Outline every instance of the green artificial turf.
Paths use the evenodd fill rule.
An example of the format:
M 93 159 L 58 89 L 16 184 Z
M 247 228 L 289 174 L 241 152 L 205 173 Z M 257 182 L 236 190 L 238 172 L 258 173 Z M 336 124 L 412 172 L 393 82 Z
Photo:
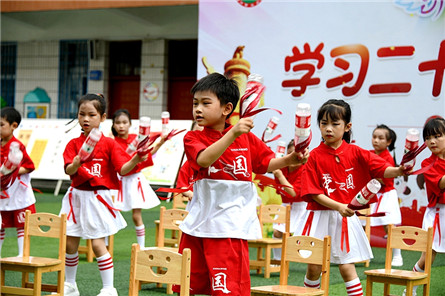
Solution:
M 136 242 L 136 235 L 130 212 L 124 212 L 123 215 L 129 225 L 115 235 L 114 252 L 114 264 L 115 272 L 114 276 L 115 286 L 118 291 L 119 295 L 128 295 L 131 244 Z M 98 268 L 96 262 L 90 263 L 86 262 L 85 256 L 81 254 L 77 274 L 77 282 L 81 295 L 93 296 L 98 294 L 102 286 Z M 445 286 L 441 279 L 445 271 L 445 254 L 438 254 L 433 264 L 430 295 L 445 295 Z M 36 209 L 40 212 L 58 213 L 61 206 L 62 195 L 56 196 L 50 193 L 36 194 Z M 159 207 L 143 211 L 143 219 L 146 226 L 146 246 L 154 246 L 155 220 L 159 218 Z M 343 281 L 336 265 L 331 265 L 329 295 L 347 295 Z M 2 257 L 17 256 L 17 245 L 15 229 L 7 229 L 2 251 Z M 56 256 L 58 250 L 47 246 L 51 241 L 45 238 L 43 242 L 33 240 L 31 246 L 31 255 Z M 291 264 L 289 284 L 303 285 L 305 271 L 305 265 L 299 264 Z M 273 273 L 269 279 L 265 279 L 262 274 L 258 275 L 252 270 L 251 275 L 252 286 L 279 284 L 279 273 Z M 384 268 L 385 250 L 381 248 L 373 248 L 374 258 L 371 262 L 369 269 Z M 402 251 L 404 263 L 403 269 L 411 269 L 420 256 L 415 252 Z M 154 284 L 143 285 L 139 295 L 165 295 L 165 288 L 156 288 Z M 7 284 L 20 285 L 20 276 L 16 273 L 7 272 L 6 277 Z M 365 267 L 361 264 L 357 264 L 357 272 L 361 280 L 364 290 L 366 285 Z M 383 295 L 383 284 L 374 284 L 373 295 Z M 401 295 L 404 287 L 393 285 L 390 294 Z M 44 280 L 54 283 L 56 278 L 55 273 L 44 275 Z M 163 201 L 162 205 L 170 208 L 172 204 Z M 423 295 L 420 287 L 417 295 Z

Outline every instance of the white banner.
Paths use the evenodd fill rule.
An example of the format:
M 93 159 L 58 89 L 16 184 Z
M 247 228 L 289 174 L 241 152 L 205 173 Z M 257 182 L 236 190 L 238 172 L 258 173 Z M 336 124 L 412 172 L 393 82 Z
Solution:
M 281 116 L 271 110 L 257 115 L 253 132 L 260 137 L 272 115 L 281 118 L 275 134 L 281 134 L 284 141 L 289 142 L 294 136 L 294 119 L 296 106 L 300 101 L 312 105 L 312 122 L 313 138 L 310 149 L 319 145 L 321 138 L 316 119 L 318 108 L 327 100 L 333 98 L 343 99 L 351 105 L 353 138 L 358 146 L 372 150 L 371 139 L 372 132 L 377 124 L 385 124 L 394 129 L 398 136 L 396 147 L 397 161 L 401 160 L 406 132 L 408 128 L 422 129 L 426 119 L 433 115 L 444 115 L 445 24 L 444 5 L 442 1 L 318 1 L 228 0 L 222 1 L 200 0 L 199 11 L 199 26 L 198 79 L 213 71 L 228 74 L 241 82 L 240 88 L 243 92 L 248 73 L 255 73 L 263 76 L 265 85 L 264 106 L 276 108 L 284 112 Z M 402 206 L 417 208 L 426 205 L 425 193 L 411 176 L 408 183 L 398 182 Z M 420 161 L 431 154 L 426 150 L 418 158 L 416 169 L 420 166 Z M 270 145 L 275 150 L 276 141 Z

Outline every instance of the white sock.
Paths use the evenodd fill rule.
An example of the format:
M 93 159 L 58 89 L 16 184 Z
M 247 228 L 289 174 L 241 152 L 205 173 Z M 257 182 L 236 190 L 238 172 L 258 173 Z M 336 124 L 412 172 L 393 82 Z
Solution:
M 401 249 L 393 249 L 393 258 L 396 257 L 401 257 Z
M 317 280 L 309 280 L 306 276 L 305 274 L 304 282 L 304 286 L 310 288 L 314 288 L 318 289 L 320 288 L 320 284 L 321 280 L 319 277 Z
M 145 248 L 145 225 L 143 224 L 139 226 L 135 226 L 136 233 L 137 237 L 137 242 L 141 248 Z
M 75 285 L 76 281 L 76 276 L 79 259 L 78 252 L 77 252 L 73 254 L 67 254 L 66 252 L 65 258 L 66 262 L 65 263 L 65 281 Z
M 417 262 L 413 268 L 413 271 L 418 272 L 424 272 L 424 270 L 419 267 L 418 263 Z M 418 287 L 419 286 L 413 286 L 413 294 L 417 292 L 416 291 Z
M 363 291 L 361 283 L 358 277 L 354 279 L 345 283 L 347 294 L 349 296 L 363 296 Z
M 2 247 L 5 237 L 5 229 L 0 229 L 0 258 L 1 256 L 1 251 Z
M 113 260 L 110 255 L 107 251 L 107 253 L 100 257 L 96 258 L 98 265 L 103 284 L 103 288 L 113 288 L 114 286 L 114 271 Z
M 23 252 L 24 236 L 24 228 L 17 228 L 17 234 L 18 252 L 18 256 L 21 257 L 23 256 Z

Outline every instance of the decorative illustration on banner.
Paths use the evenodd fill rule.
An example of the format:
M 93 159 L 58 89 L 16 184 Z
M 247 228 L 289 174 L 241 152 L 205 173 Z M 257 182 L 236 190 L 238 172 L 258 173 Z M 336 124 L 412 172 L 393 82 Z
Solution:
M 144 87 L 143 90 L 143 94 L 145 99 L 149 101 L 153 101 L 157 99 L 159 95 L 159 88 L 157 84 L 152 82 L 147 82 Z
M 435 22 L 442 14 L 445 9 L 445 4 L 443 0 L 417 1 L 419 0 L 395 0 L 395 5 L 402 8 L 406 13 L 411 14 L 415 14 L 419 16 L 427 18 L 430 17 Z

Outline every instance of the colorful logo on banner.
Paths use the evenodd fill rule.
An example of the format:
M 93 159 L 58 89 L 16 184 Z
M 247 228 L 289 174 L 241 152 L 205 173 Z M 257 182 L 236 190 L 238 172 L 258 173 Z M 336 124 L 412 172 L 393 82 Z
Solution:
M 157 84 L 156 83 L 148 82 L 144 87 L 143 92 L 144 98 L 149 101 L 153 101 L 157 99 L 159 95 L 159 88 Z
M 241 5 L 245 7 L 250 7 L 248 8 L 256 6 L 262 1 L 260 0 L 237 0 L 237 2 Z
M 437 20 L 441 15 L 445 9 L 445 4 L 443 0 L 420 1 L 408 0 L 395 0 L 395 4 L 400 7 L 404 9 L 406 13 L 412 14 L 416 14 L 422 17 L 431 17 L 433 21 Z

